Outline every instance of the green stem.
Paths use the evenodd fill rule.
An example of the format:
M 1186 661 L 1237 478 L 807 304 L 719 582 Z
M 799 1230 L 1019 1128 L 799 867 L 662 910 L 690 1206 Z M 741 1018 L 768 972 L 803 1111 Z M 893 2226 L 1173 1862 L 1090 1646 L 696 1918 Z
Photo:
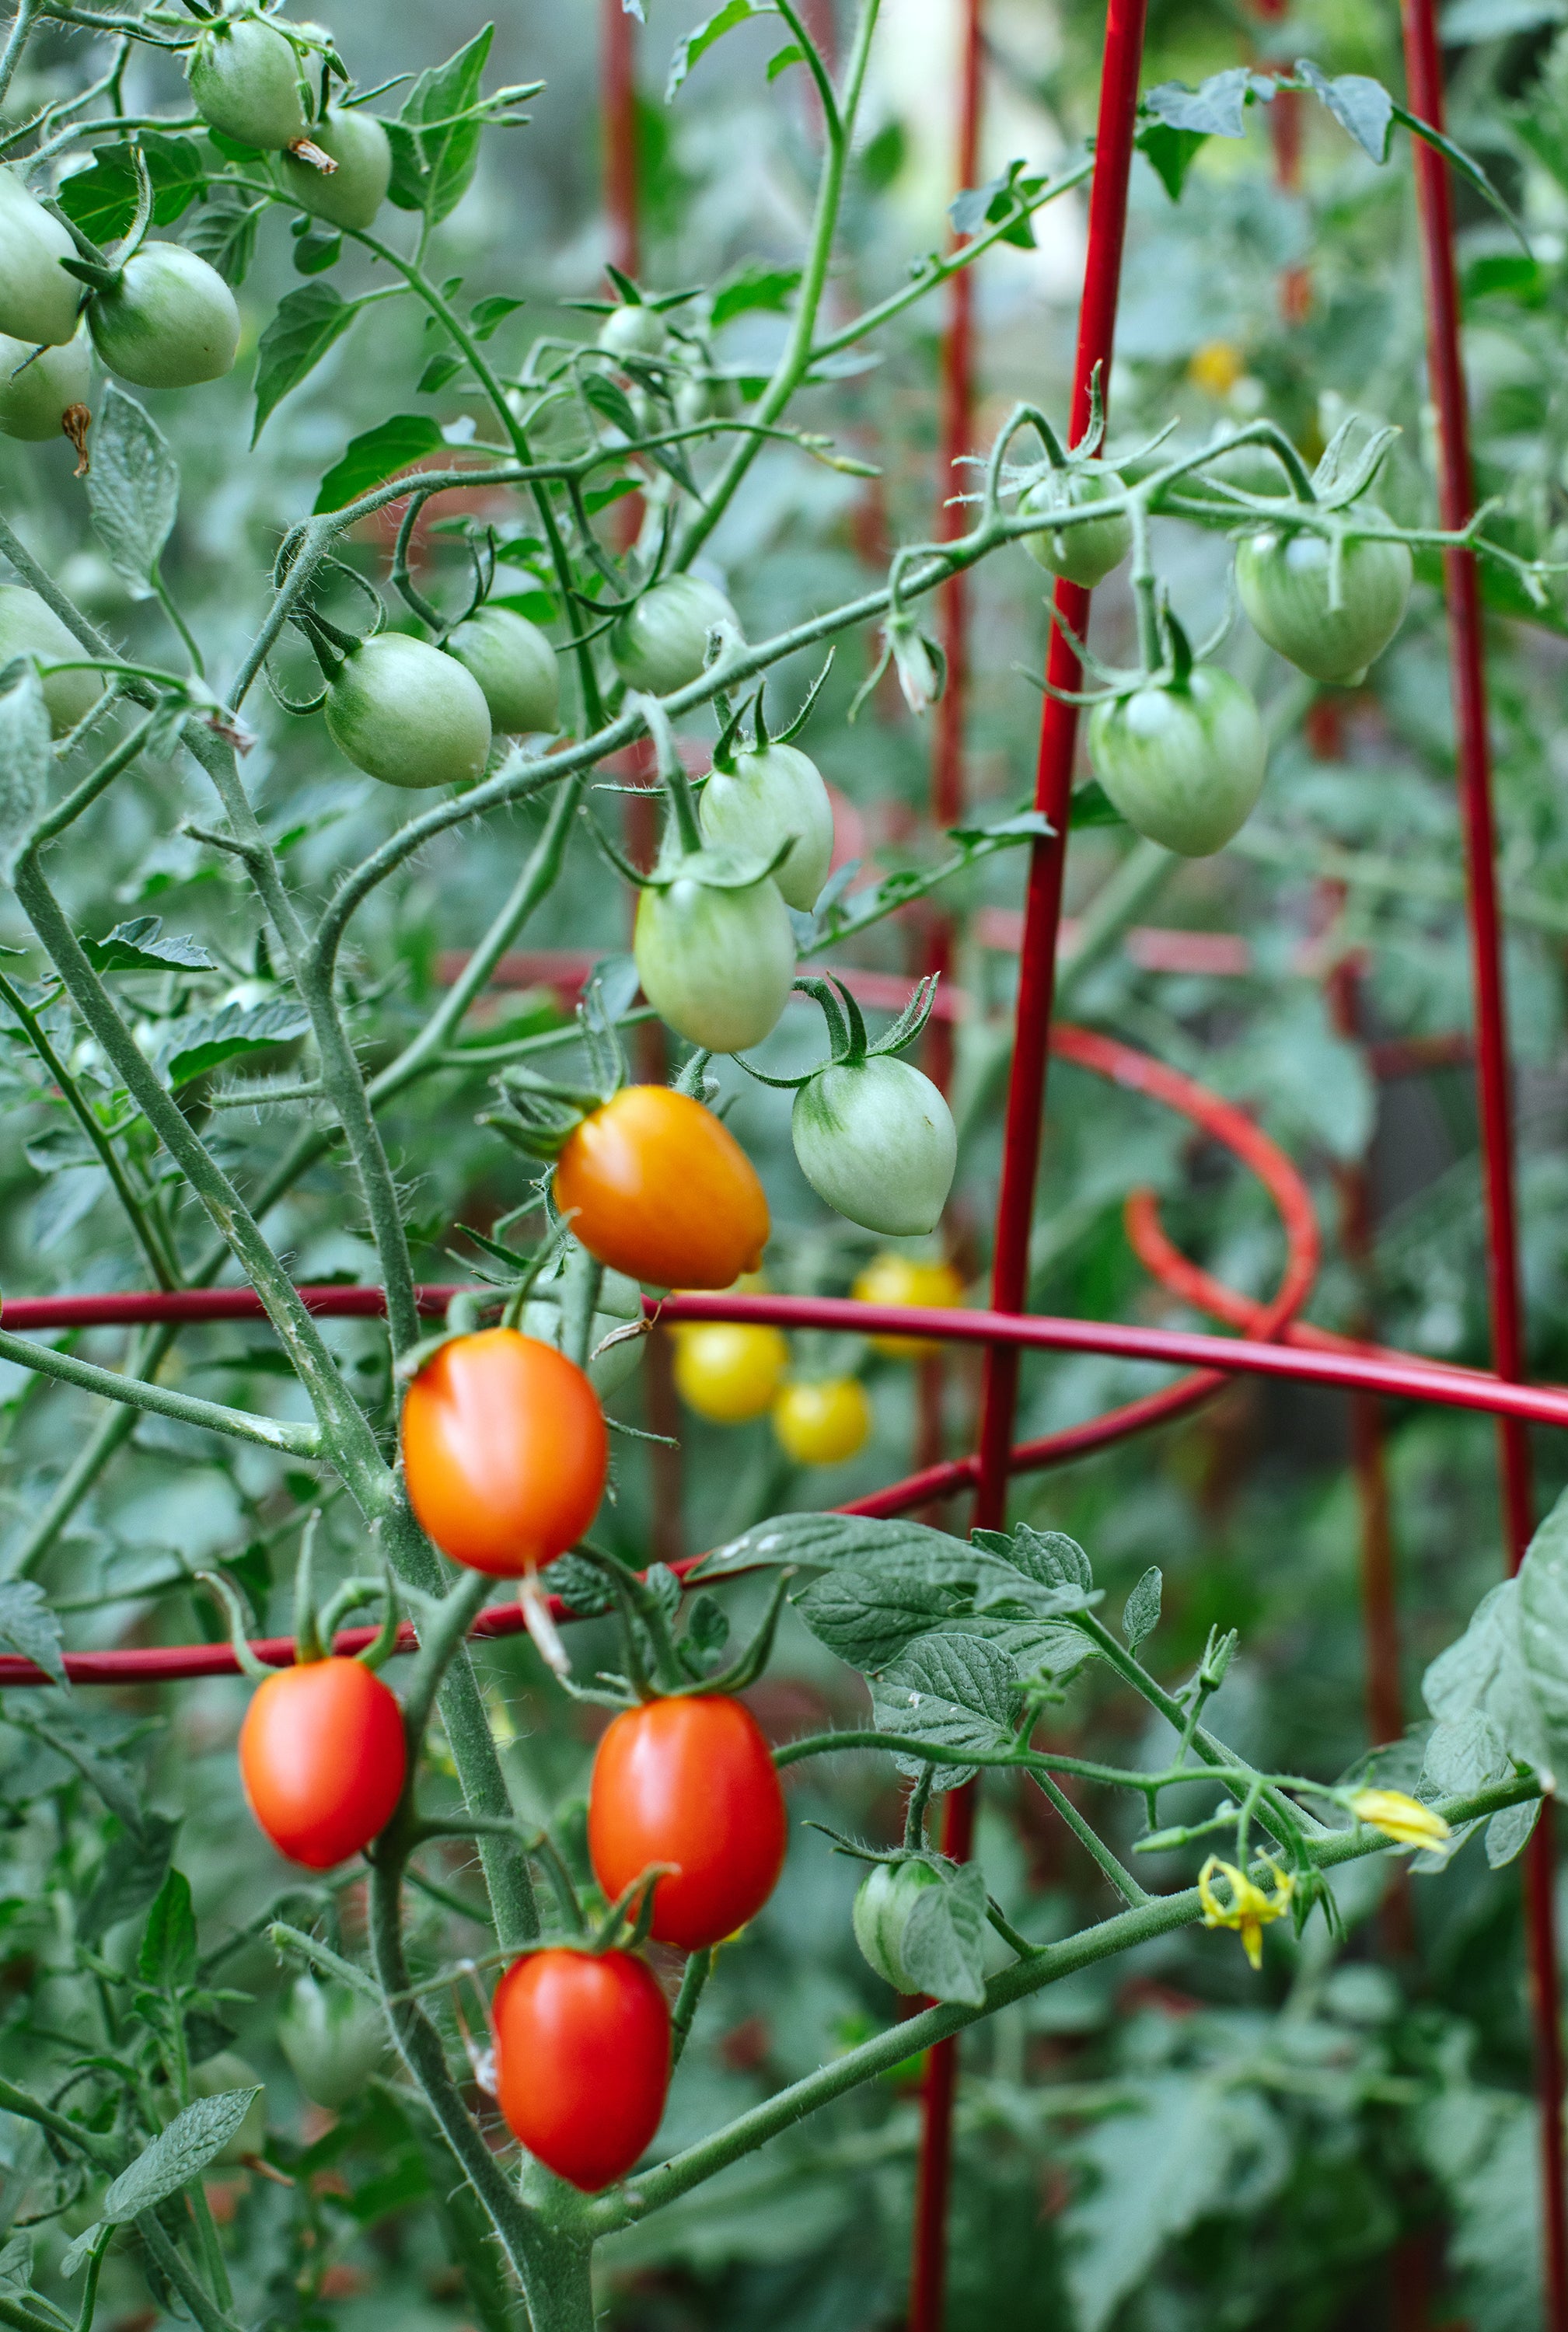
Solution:
M 710 1947 L 693 1952 L 687 1960 L 678 1997 L 672 2016 L 672 2064 L 678 2065 L 686 2045 L 700 2001 L 712 1966 L 713 1952 Z
M 139 2213 L 135 2223 L 143 2241 L 170 2283 L 175 2287 L 202 2332 L 241 2332 L 231 2316 L 217 2305 L 164 2230 L 153 2210 Z
M 1030 1777 L 1123 1900 L 1135 1907 L 1148 1902 L 1151 1897 L 1100 1838 L 1048 1773 L 1035 1770 Z
M 68 2118 L 0 2076 L 0 2109 L 34 2123 L 81 2154 L 100 2169 L 112 2174 L 120 2167 L 120 2151 L 112 2141 Z
M 72 1355 L 0 1330 L 0 1359 L 121 1403 L 278 1451 L 316 1459 L 327 1454 L 321 1431 L 315 1426 L 294 1424 L 185 1395 L 151 1382 L 82 1362 Z

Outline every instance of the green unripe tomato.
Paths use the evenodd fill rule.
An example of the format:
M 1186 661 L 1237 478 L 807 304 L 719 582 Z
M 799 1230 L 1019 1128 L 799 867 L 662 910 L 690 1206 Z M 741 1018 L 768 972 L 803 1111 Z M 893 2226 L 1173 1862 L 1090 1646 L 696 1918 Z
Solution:
M 83 287 L 59 264 L 62 259 L 77 257 L 75 245 L 66 229 L 42 206 L 7 167 L 0 167 L 0 331 L 29 346 L 68 343 L 76 332 Z
M 907 1974 L 902 1955 L 904 1934 L 916 1904 L 929 1889 L 942 1886 L 941 1875 L 928 1864 L 914 1860 L 894 1864 L 875 1864 L 856 1892 L 852 1912 L 853 1929 L 861 1953 L 872 1969 L 901 1994 L 916 1993 L 923 1988 Z
M 492 739 L 489 712 L 480 685 L 459 662 L 425 644 L 397 633 L 384 633 L 361 642 L 346 655 L 326 691 L 325 718 L 332 740 L 357 768 L 387 784 L 415 789 L 476 779 L 484 769 Z
M 240 2089 L 261 2087 L 259 2074 L 244 2058 L 226 2050 L 209 2058 L 191 2070 L 190 2082 L 193 2098 L 204 2098 Z M 242 2167 L 248 2157 L 262 2154 L 266 2136 L 266 2105 L 264 2088 L 262 2092 L 253 2098 L 237 2130 L 214 2160 L 214 2167 L 227 2168 Z
M 760 1044 L 777 1024 L 790 993 L 797 961 L 794 934 L 782 898 L 770 876 L 738 888 L 718 888 L 684 874 L 666 886 L 642 890 L 635 925 L 634 953 L 645 995 L 662 1019 L 686 1041 L 717 1054 L 741 1051 Z
M 1048 572 L 1089 589 L 1096 586 L 1125 559 L 1133 544 L 1133 525 L 1125 511 L 1114 511 L 1102 520 L 1029 534 L 1020 539 L 1031 557 Z M 1124 483 L 1118 473 L 1094 461 L 1085 468 L 1066 473 L 1050 472 L 1027 491 L 1018 506 L 1022 515 L 1048 517 L 1064 510 L 1087 507 L 1121 490 Z
M 1329 545 L 1322 537 L 1302 531 L 1282 532 L 1272 529 L 1245 539 L 1237 549 L 1236 578 L 1242 607 L 1259 636 L 1301 670 L 1321 682 L 1355 685 L 1392 638 L 1403 618 L 1413 578 L 1410 548 L 1397 541 L 1350 540 L 1343 545 L 1340 607 L 1330 606 Z
M 240 315 L 230 287 L 207 263 L 181 244 L 158 243 L 146 244 L 125 266 L 114 290 L 93 293 L 88 307 L 88 323 L 94 345 L 105 367 L 138 386 L 160 388 L 186 387 L 222 378 L 233 368 L 240 335 Z
M 617 307 L 603 319 L 597 337 L 599 349 L 616 357 L 634 356 L 655 358 L 664 353 L 667 341 L 667 332 L 660 313 L 646 305 L 634 304 Z
M 672 693 L 701 677 L 705 666 L 709 631 L 722 622 L 739 627 L 734 612 L 723 592 L 703 579 L 682 573 L 655 585 L 617 620 L 610 634 L 611 653 L 621 676 L 630 687 L 659 696 Z
M 872 1056 L 857 1066 L 837 1063 L 826 1067 L 797 1092 L 791 1117 L 791 1137 L 801 1171 L 818 1196 L 845 1218 L 885 1237 L 930 1233 L 940 1219 L 956 1167 L 956 1130 L 949 1106 L 937 1086 L 911 1064 L 893 1057 Z
M 80 331 L 65 343 L 45 348 L 40 356 L 33 357 L 33 346 L 0 334 L 0 434 L 19 440 L 40 442 L 62 435 L 63 414 L 73 406 L 86 406 L 91 390 L 91 346 L 85 334 Z
M 446 649 L 472 674 L 483 693 L 494 732 L 512 735 L 554 731 L 559 724 L 559 674 L 555 650 L 539 627 L 512 609 L 486 606 L 455 628 L 446 642 Z
M 341 1983 L 322 1984 L 308 1974 L 298 1978 L 276 2025 L 279 2045 L 306 2098 L 329 2111 L 339 2112 L 361 2093 L 385 2057 L 388 2041 L 385 2020 L 376 2004 Z
M 639 1284 L 612 1268 L 604 1269 L 598 1305 L 591 1321 L 587 1373 L 601 1400 L 607 1400 L 635 1376 L 645 1346 L 645 1338 L 627 1336 L 601 1352 L 596 1349 L 617 1332 L 640 1322 L 643 1316 Z M 559 1273 L 537 1285 L 539 1297 L 525 1305 L 521 1324 L 522 1333 L 563 1350 L 567 1318 L 559 1299 L 562 1291 Z
M 252 16 L 221 18 L 199 37 L 188 61 L 187 74 L 193 101 L 207 124 L 240 143 L 263 150 L 283 148 L 310 134 L 299 57 L 282 33 Z
M 674 395 L 674 408 L 677 420 L 683 426 L 692 426 L 708 420 L 731 416 L 739 411 L 739 397 L 732 379 L 689 375 L 678 383 Z
M 796 837 L 788 855 L 772 875 L 787 905 L 809 913 L 827 879 L 834 843 L 833 811 L 825 784 L 816 766 L 805 753 L 788 744 L 775 744 L 760 752 L 738 752 L 731 772 L 714 768 L 701 793 L 699 817 L 704 839 L 716 846 L 770 860 L 789 835 Z
M 382 120 L 360 109 L 331 109 L 309 129 L 310 141 L 338 163 L 330 174 L 285 150 L 276 165 L 279 183 L 301 209 L 338 227 L 362 231 L 373 224 L 388 192 L 392 166 L 391 145 Z
M 0 666 L 19 655 L 35 656 L 44 663 L 81 659 L 87 651 L 40 597 L 22 585 L 0 585 Z M 53 736 L 60 737 L 83 719 L 100 695 L 104 684 L 101 675 L 87 669 L 43 674 L 41 683 Z
M 1095 706 L 1088 728 L 1088 751 L 1095 773 L 1115 808 L 1140 834 L 1184 856 L 1204 856 L 1222 848 L 1246 820 L 1262 790 L 1267 744 L 1255 702 L 1244 685 L 1219 666 L 1194 665 L 1185 685 L 1152 685 Z

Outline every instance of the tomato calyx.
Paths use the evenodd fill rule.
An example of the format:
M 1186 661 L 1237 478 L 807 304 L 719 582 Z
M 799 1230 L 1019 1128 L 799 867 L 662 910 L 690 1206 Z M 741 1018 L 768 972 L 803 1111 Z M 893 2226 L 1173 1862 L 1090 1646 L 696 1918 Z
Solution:
M 383 1603 L 382 1622 L 373 1641 L 353 1656 L 358 1664 L 374 1672 L 380 1668 L 397 1648 L 401 1620 L 400 1594 L 388 1568 L 380 1577 L 352 1576 L 341 1582 L 319 1609 L 314 1593 L 314 1550 L 323 1512 L 319 1506 L 308 1517 L 295 1569 L 295 1667 L 316 1665 L 337 1656 L 331 1650 L 337 1635 L 352 1612 L 377 1602 Z M 221 1604 L 227 1622 L 230 1645 L 241 1671 L 257 1682 L 279 1673 L 255 1654 L 246 1633 L 247 1612 L 233 1581 L 223 1573 L 203 1571 L 195 1574 Z
M 721 731 L 712 755 L 712 768 L 729 773 L 734 769 L 738 751 L 763 754 L 772 746 L 791 744 L 804 731 L 833 667 L 836 650 L 830 647 L 821 670 L 791 722 L 782 731 L 772 734 L 767 727 L 764 703 L 766 682 L 732 711 L 726 693 L 717 692 L 713 702 L 721 722 Z M 744 724 L 749 716 L 751 722 L 751 744 L 741 742 Z
M 797 991 L 809 995 L 821 1008 L 827 1023 L 830 1047 L 829 1059 L 796 1076 L 783 1078 L 764 1074 L 737 1054 L 737 1062 L 754 1079 L 779 1090 L 800 1091 L 829 1067 L 862 1068 L 869 1059 L 896 1056 L 913 1044 L 923 1031 L 934 1008 L 939 974 L 922 979 L 904 1008 L 888 1030 L 875 1044 L 869 1040 L 863 1016 L 855 997 L 842 980 L 831 973 L 825 979 L 812 975 L 798 976 L 792 984 Z
M 585 1539 L 552 1568 L 546 1580 L 570 1609 L 589 1617 L 615 1608 L 621 1622 L 625 1673 L 600 1671 L 598 1688 L 566 1685 L 572 1696 L 621 1710 L 675 1697 L 731 1697 L 758 1680 L 770 1657 L 779 1620 L 798 1566 L 783 1566 L 772 1583 L 768 1602 L 750 1641 L 726 1667 L 717 1666 L 728 1644 L 728 1620 L 714 1598 L 703 1592 L 693 1599 L 680 1635 L 673 1625 L 682 1603 L 684 1582 L 664 1564 L 655 1564 L 643 1574 Z

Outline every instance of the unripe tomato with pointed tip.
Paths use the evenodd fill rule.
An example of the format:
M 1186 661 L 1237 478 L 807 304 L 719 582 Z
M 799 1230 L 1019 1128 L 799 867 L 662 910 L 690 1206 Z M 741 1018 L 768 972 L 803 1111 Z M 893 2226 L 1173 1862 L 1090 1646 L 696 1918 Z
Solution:
M 946 1260 L 925 1260 L 888 1251 L 875 1257 L 856 1278 L 850 1292 L 856 1300 L 869 1305 L 931 1308 L 956 1308 L 962 1304 L 965 1285 L 958 1270 Z M 873 1349 L 887 1357 L 901 1360 L 920 1360 L 942 1352 L 942 1342 L 931 1338 L 875 1335 L 870 1340 Z
M 401 1418 L 402 1453 L 408 1495 L 416 1517 L 433 1543 L 454 1562 L 491 1575 L 513 1578 L 543 1567 L 583 1536 L 598 1508 L 607 1472 L 607 1437 L 600 1405 L 586 1373 L 553 1345 L 502 1327 L 448 1340 L 420 1370 L 407 1390 Z
M 0 583 L 0 666 L 18 655 L 34 655 L 42 664 L 80 661 L 87 651 L 40 596 L 24 586 Z M 43 674 L 41 685 L 53 736 L 60 737 L 85 718 L 103 692 L 103 677 L 96 672 L 81 669 Z
M 921 1993 L 923 1987 L 908 1974 L 903 1957 L 904 1941 L 911 1916 L 923 1895 L 943 1884 L 940 1873 L 928 1862 L 913 1859 L 893 1864 L 875 1864 L 858 1889 L 853 1905 L 852 1923 L 856 1943 L 868 1965 L 897 1992 L 906 1996 Z
M 747 1155 L 722 1123 L 693 1097 L 660 1085 L 625 1086 L 579 1123 L 560 1150 L 552 1185 L 555 1206 L 583 1246 L 600 1261 L 636 1280 L 660 1286 L 708 1290 L 729 1287 L 742 1273 L 757 1269 L 770 1233 L 770 1214 L 763 1189 Z
M 305 2097 L 331 2112 L 339 2112 L 361 2094 L 387 2054 L 388 2037 L 385 2017 L 376 2003 L 343 1983 L 320 1982 L 309 1972 L 297 1978 L 277 2022 L 275 2037 Z
M 8 167 L 0 167 L 0 330 L 30 348 L 40 343 L 58 345 L 69 342 L 77 331 L 83 286 L 59 263 L 77 257 L 76 246 L 66 228 L 41 205 Z
M 584 2192 L 597 2192 L 626 2174 L 652 2142 L 662 2117 L 671 2071 L 671 2017 L 664 1993 L 645 1962 L 627 1952 L 550 1947 L 527 1954 L 513 1963 L 496 1988 L 492 2005 L 498 2104 L 513 2136 L 548 2169 Z
M 701 677 L 706 666 L 709 633 L 722 623 L 739 628 L 734 611 L 725 595 L 715 586 L 697 577 L 680 573 L 653 586 L 617 620 L 610 634 L 611 653 L 617 669 L 629 687 L 661 696 L 673 693 Z
M 1114 510 L 1101 519 L 1085 521 L 1065 527 L 1050 527 L 1021 538 L 1026 551 L 1047 571 L 1087 588 L 1095 588 L 1122 562 L 1132 548 L 1133 524 L 1125 511 Z M 1063 511 L 1088 507 L 1122 490 L 1124 483 L 1119 474 L 1096 460 L 1066 473 L 1050 471 L 1026 492 L 1019 503 L 1020 514 L 1048 519 Z
M 659 311 L 645 304 L 627 304 L 617 307 L 604 318 L 598 331 L 598 347 L 613 356 L 635 356 L 655 358 L 664 353 L 669 335 Z
M 775 1402 L 772 1412 L 775 1433 L 785 1452 L 797 1463 L 807 1466 L 829 1466 L 844 1463 L 859 1452 L 869 1437 L 874 1420 L 871 1401 L 858 1378 L 843 1377 L 813 1381 L 803 1381 L 785 1386 Z
M 310 134 L 299 56 L 290 41 L 279 31 L 253 16 L 221 17 L 199 36 L 187 62 L 187 78 L 194 104 L 208 125 L 242 144 L 263 150 L 284 148 Z
M 638 903 L 632 948 L 644 993 L 662 1019 L 691 1044 L 717 1054 L 742 1051 L 760 1044 L 775 1027 L 792 990 L 797 958 L 795 937 L 783 900 L 770 875 L 740 885 L 716 885 L 683 871 L 667 884 L 643 888 Z
M 409 789 L 472 781 L 483 773 L 492 743 L 490 714 L 481 685 L 458 660 L 407 636 L 387 632 L 366 638 L 347 653 L 327 686 L 325 710 L 328 731 L 342 752 L 357 768 L 383 782 Z
M 309 141 L 338 164 L 330 174 L 286 150 L 280 156 L 276 166 L 281 185 L 301 209 L 336 227 L 363 231 L 372 225 L 387 196 L 392 168 L 391 145 L 382 120 L 362 109 L 332 107 L 309 129 Z
M 1221 849 L 1245 822 L 1261 792 L 1267 760 L 1267 740 L 1255 702 L 1243 684 L 1219 666 L 1197 664 L 1185 682 L 1145 685 L 1126 696 L 1097 703 L 1089 722 L 1088 748 L 1092 767 L 1111 802 L 1140 834 L 1182 855 L 1202 857 Z
M 735 852 L 754 854 L 766 864 L 789 836 L 795 836 L 789 853 L 771 875 L 787 905 L 809 913 L 827 880 L 834 847 L 834 817 L 827 789 L 814 761 L 793 746 L 779 742 L 759 751 L 738 751 L 731 771 L 715 767 L 703 784 L 699 808 L 700 827 L 706 841 Z
M 335 1656 L 280 1669 L 259 1685 L 244 1716 L 238 1744 L 240 1772 L 247 1801 L 259 1825 L 282 1854 L 310 1869 L 327 1870 L 368 1846 L 386 1826 L 401 1798 L 406 1770 L 406 1739 L 400 1704 L 381 1677 L 357 1659 Z
M 1403 542 L 1351 539 L 1343 545 L 1338 607 L 1331 605 L 1331 546 L 1315 533 L 1269 530 L 1245 539 L 1238 548 L 1235 570 L 1238 590 L 1245 613 L 1262 638 L 1298 668 L 1321 682 L 1355 686 L 1398 631 L 1408 604 L 1413 572 L 1410 550 Z
M 0 434 L 24 442 L 43 442 L 62 435 L 65 414 L 73 407 L 86 407 L 91 393 L 91 348 L 86 333 L 79 331 L 70 339 L 34 357 L 33 346 L 0 334 Z
M 773 1326 L 742 1322 L 678 1322 L 672 1330 L 675 1342 L 674 1373 L 676 1389 L 685 1405 L 711 1423 L 737 1424 L 751 1420 L 770 1410 L 789 1367 L 789 1347 L 782 1332 Z
M 182 244 L 149 242 L 126 263 L 113 290 L 93 292 L 86 315 L 94 347 L 107 368 L 139 387 L 179 389 L 225 377 L 234 367 L 240 334 L 240 316 L 232 291 L 214 268 Z
M 911 1064 L 891 1056 L 873 1055 L 858 1062 L 831 1062 L 798 1090 L 792 1110 L 790 1136 L 805 1179 L 826 1202 L 846 1219 L 884 1236 L 921 1236 L 935 1229 L 951 1189 L 957 1161 L 956 1130 L 950 1108 L 936 1085 Z
M 587 1840 L 596 1879 L 607 1899 L 614 1900 L 654 1863 L 672 1863 L 677 1869 L 655 1884 L 650 1932 L 654 1939 L 693 1951 L 720 1943 L 755 1917 L 774 1890 L 789 1844 L 787 1814 L 778 1773 L 760 1729 L 742 1702 L 722 1695 L 681 1695 L 657 1698 L 616 1716 L 598 1744 L 590 1785 Z
M 470 673 L 483 693 L 493 731 L 503 736 L 556 731 L 559 717 L 559 673 L 555 651 L 544 633 L 527 618 L 508 608 L 486 605 L 454 628 L 445 643 L 446 650 Z

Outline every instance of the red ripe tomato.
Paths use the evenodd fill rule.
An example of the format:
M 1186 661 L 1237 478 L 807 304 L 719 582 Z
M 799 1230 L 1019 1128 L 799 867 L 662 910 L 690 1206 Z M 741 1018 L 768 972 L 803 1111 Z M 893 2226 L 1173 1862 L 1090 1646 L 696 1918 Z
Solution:
M 634 1278 L 665 1287 L 722 1289 L 759 1265 L 770 1227 L 767 1200 L 751 1161 L 722 1123 L 695 1099 L 664 1086 L 635 1085 L 622 1089 L 574 1129 L 560 1152 L 552 1186 L 556 1205 L 583 1245 L 598 1259 Z
M 498 1327 L 444 1343 L 410 1385 L 402 1413 L 401 1438 L 407 1487 L 415 1515 L 431 1540 L 454 1561 L 493 1576 L 513 1577 L 546 1564 L 583 1536 L 599 1506 L 607 1471 L 607 1436 L 599 1403 L 587 1375 L 552 1345 Z
M 675 1695 L 618 1714 L 601 1738 L 591 1779 L 588 1830 L 590 1858 L 598 1885 L 612 1901 L 650 1864 L 678 1865 L 678 1873 L 655 1883 L 651 1933 L 654 1939 L 693 1950 L 717 1944 L 751 1920 L 768 1899 L 778 1879 L 787 1848 L 787 1817 L 779 1780 L 763 1736 L 745 1706 L 731 1697 Z
M 496 1988 L 492 2003 L 498 2102 L 513 2136 L 549 2169 L 585 2192 L 595 2192 L 626 2174 L 653 2139 L 662 2117 L 670 2075 L 670 2013 L 664 1993 L 645 1962 L 622 1950 L 595 1954 L 568 1948 L 549 1948 L 527 1954 L 514 1963 Z
M 335 1656 L 279 1670 L 258 1686 L 242 1725 L 237 1752 L 245 1794 L 255 1820 L 282 1854 L 311 1869 L 327 1869 L 365 1848 L 387 1826 L 402 1793 L 407 1765 L 401 1706 L 385 1681 L 357 1659 Z

